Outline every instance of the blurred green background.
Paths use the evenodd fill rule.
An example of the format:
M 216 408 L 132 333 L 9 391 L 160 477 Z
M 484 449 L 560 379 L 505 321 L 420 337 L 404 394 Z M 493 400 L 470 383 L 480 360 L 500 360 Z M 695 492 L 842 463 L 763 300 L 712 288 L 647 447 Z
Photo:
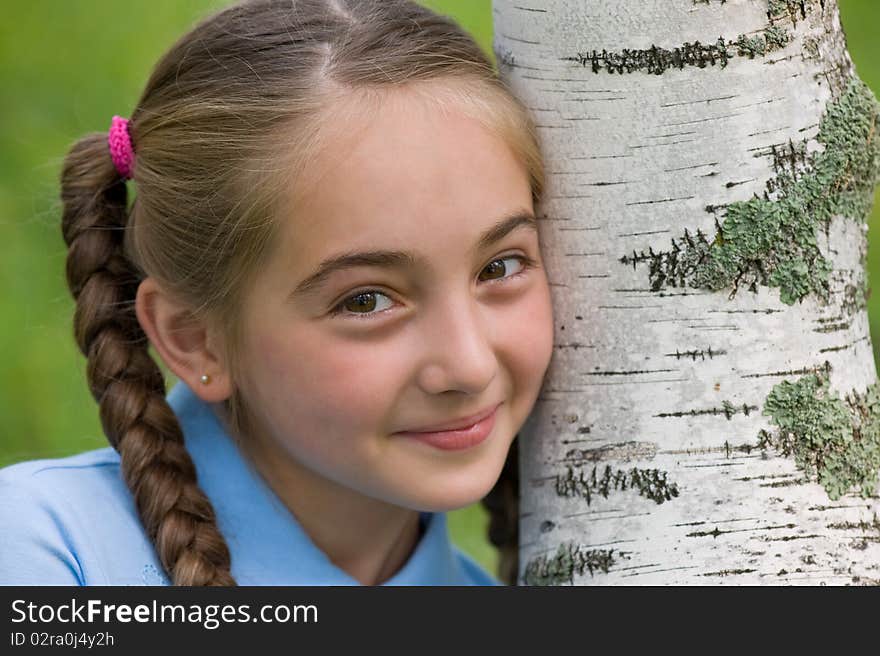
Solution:
M 71 142 L 86 132 L 107 129 L 112 114 L 129 115 L 156 59 L 198 18 L 229 3 L 225 0 L 132 0 L 122 4 L 105 0 L 32 0 L 5 4 L 0 32 L 0 217 L 0 416 L 5 426 L 0 443 L 0 467 L 24 459 L 62 456 L 107 445 L 85 382 L 85 363 L 72 338 L 73 304 L 64 281 L 65 248 L 61 237 L 57 181 L 62 157 Z M 880 93 L 880 4 L 875 0 L 840 0 L 842 20 L 860 77 Z M 479 505 L 449 514 L 453 540 L 488 569 L 495 570 L 495 553 L 485 540 L 487 517 Z M 491 53 L 491 0 L 424 0 L 423 4 L 455 17 Z M 880 292 L 868 301 L 875 355 L 880 351 Z M 880 245 L 869 250 L 869 280 L 880 281 Z M 871 220 L 870 244 L 880 244 L 880 212 L 876 207 Z

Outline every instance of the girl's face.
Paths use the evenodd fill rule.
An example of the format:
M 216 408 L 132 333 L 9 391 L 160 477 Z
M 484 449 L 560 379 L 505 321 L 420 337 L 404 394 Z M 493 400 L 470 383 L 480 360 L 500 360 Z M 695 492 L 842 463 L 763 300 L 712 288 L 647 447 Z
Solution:
M 309 165 L 311 181 L 282 223 L 279 241 L 245 301 L 241 391 L 249 409 L 252 434 L 245 436 L 269 480 L 298 480 L 316 498 L 353 499 L 352 493 L 418 511 L 443 511 L 465 506 L 483 497 L 496 482 L 513 439 L 534 405 L 551 357 L 553 328 L 549 290 L 540 252 L 527 173 L 503 141 L 460 112 L 444 113 L 413 93 L 389 92 L 375 116 L 345 125 Z M 496 408 L 494 425 L 486 440 L 467 448 L 443 449 L 399 433 L 428 428 Z

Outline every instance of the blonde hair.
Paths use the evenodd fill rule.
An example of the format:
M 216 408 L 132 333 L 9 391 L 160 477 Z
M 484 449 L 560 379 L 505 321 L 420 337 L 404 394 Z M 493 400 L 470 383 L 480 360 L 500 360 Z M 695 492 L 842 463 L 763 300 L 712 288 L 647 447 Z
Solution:
M 122 471 L 144 525 L 168 574 L 175 585 L 234 585 L 228 547 L 217 527 L 213 507 L 199 485 L 176 418 L 165 399 L 165 381 L 133 310 L 138 283 L 148 276 L 191 309 L 194 317 L 222 322 L 234 381 L 241 325 L 239 309 L 251 279 L 275 242 L 277 209 L 288 181 L 307 174 L 310 155 L 320 148 L 332 116 L 354 92 L 362 101 L 399 88 L 425 89 L 432 99 L 464 110 L 503 138 L 528 171 L 536 202 L 543 191 L 543 165 L 534 126 L 526 109 L 499 80 L 490 62 L 470 36 L 453 21 L 407 0 L 255 0 L 237 4 L 209 17 L 184 36 L 159 60 L 131 117 L 130 130 L 136 154 L 134 174 L 136 197 L 128 208 L 127 187 L 110 159 L 105 132 L 87 135 L 72 146 L 64 162 L 61 181 L 63 235 L 68 246 L 67 280 L 76 303 L 74 330 L 77 343 L 88 361 L 87 376 L 108 441 L 120 454 Z M 497 485 L 484 502 L 492 514 L 490 538 L 501 551 L 501 579 L 513 584 L 516 576 L 517 493 L 515 447 Z M 246 423 L 246 409 L 237 390 L 225 405 L 232 425 L 238 432 Z

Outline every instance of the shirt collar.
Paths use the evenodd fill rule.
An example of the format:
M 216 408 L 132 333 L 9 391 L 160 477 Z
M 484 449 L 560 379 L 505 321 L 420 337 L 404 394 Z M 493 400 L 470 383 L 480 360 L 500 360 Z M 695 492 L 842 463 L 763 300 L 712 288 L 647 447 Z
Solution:
M 358 581 L 337 566 L 313 543 L 292 514 L 240 451 L 208 404 L 199 399 L 185 383 L 177 382 L 166 397 L 182 427 L 186 446 L 195 464 L 199 484 L 210 500 L 215 510 L 218 526 L 230 549 L 232 575 L 240 585 L 359 585 Z M 464 585 L 466 577 L 449 541 L 445 513 L 421 513 L 420 519 L 425 529 L 420 541 L 404 566 L 382 585 Z

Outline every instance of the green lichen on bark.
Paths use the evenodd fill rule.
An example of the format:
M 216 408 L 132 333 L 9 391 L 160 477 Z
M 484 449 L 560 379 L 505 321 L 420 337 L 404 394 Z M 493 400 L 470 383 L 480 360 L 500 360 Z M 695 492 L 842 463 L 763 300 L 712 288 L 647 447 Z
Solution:
M 794 25 L 800 19 L 805 19 L 812 8 L 811 5 L 816 5 L 816 0 L 768 0 L 768 8 L 767 15 L 770 20 L 775 20 L 786 17 L 790 18 Z M 824 2 L 819 0 L 820 8 Z
M 853 390 L 842 399 L 830 390 L 827 376 L 820 374 L 810 374 L 794 382 L 784 381 L 773 388 L 766 401 L 763 414 L 771 417 L 778 430 L 772 433 L 762 429 L 759 433 L 759 446 L 764 449 L 772 447 L 785 456 L 793 455 L 798 468 L 804 472 L 807 479 L 816 481 L 823 486 L 831 499 L 836 500 L 846 493 L 853 492 L 866 496 L 874 495 L 880 470 L 880 384 L 874 382 L 863 395 Z
M 587 549 L 572 542 L 567 542 L 560 545 L 553 557 L 540 556 L 530 561 L 527 565 L 523 577 L 524 584 L 538 586 L 559 585 L 563 583 L 573 583 L 575 574 L 582 575 L 588 570 L 591 576 L 597 571 L 607 573 L 615 562 L 613 549 Z
M 804 166 L 783 166 L 773 150 L 776 176 L 768 182 L 764 196 L 729 204 L 722 224 L 716 223 L 717 235 L 710 241 L 702 231 L 692 234 L 686 230 L 683 239 L 672 241 L 672 250 L 656 252 L 652 249 L 619 258 L 626 265 L 648 264 L 652 291 L 658 291 L 665 286 L 687 286 L 715 291 L 732 287 L 731 298 L 742 285 L 756 293 L 758 284 L 779 288 L 781 301 L 791 305 L 812 293 L 827 301 L 830 295 L 829 280 L 832 264 L 823 257 L 818 246 L 818 230 L 828 228 L 833 216 L 840 215 L 864 224 L 870 212 L 875 184 L 880 176 L 880 137 L 877 133 L 879 104 L 870 89 L 855 77 L 841 96 L 827 107 L 816 139 L 824 148 L 807 156 L 805 148 L 791 144 L 791 159 L 796 162 L 799 152 Z M 857 305 L 864 307 L 863 297 Z
M 778 17 L 790 11 L 796 11 L 796 6 L 803 3 L 800 3 L 796 0 L 768 0 L 768 16 L 772 18 L 774 17 Z
M 763 56 L 770 52 L 783 48 L 790 42 L 791 38 L 790 34 L 785 30 L 776 26 L 771 26 L 758 35 L 751 37 L 740 35 L 733 44 L 737 46 L 737 54 L 741 56 L 746 56 L 752 59 L 758 56 Z
M 580 497 L 585 499 L 589 505 L 594 494 L 607 498 L 610 492 L 632 489 L 642 496 L 660 504 L 680 495 L 677 484 L 667 480 L 667 472 L 656 469 L 642 469 L 634 467 L 628 470 L 617 469 L 613 470 L 607 464 L 602 475 L 597 477 L 597 467 L 593 466 L 590 475 L 584 470 L 568 467 L 565 474 L 556 477 L 556 492 L 561 497 Z
M 867 276 L 863 276 L 853 284 L 847 284 L 844 289 L 843 297 L 841 305 L 844 312 L 847 316 L 851 316 L 856 312 L 865 309 L 867 305 L 867 301 L 870 296 L 871 292 L 868 281 Z

